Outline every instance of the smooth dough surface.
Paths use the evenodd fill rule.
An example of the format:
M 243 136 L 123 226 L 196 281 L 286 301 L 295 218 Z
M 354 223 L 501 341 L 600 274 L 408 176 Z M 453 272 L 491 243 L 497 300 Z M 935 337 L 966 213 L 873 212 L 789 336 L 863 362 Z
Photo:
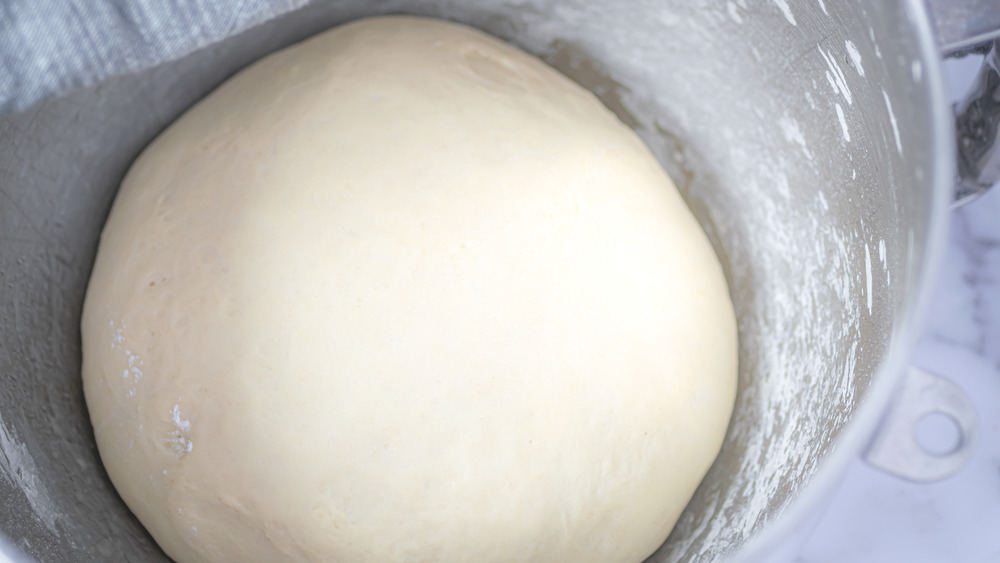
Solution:
M 530 55 L 464 26 L 420 18 L 388 17 L 352 22 L 268 57 L 236 75 L 185 114 L 150 145 L 127 174 L 105 229 L 85 303 L 83 322 L 84 389 L 102 459 L 120 495 L 164 550 L 177 561 L 482 562 L 639 562 L 660 546 L 721 446 L 733 403 L 736 383 L 736 326 L 722 271 L 707 239 L 647 147 L 590 94 Z

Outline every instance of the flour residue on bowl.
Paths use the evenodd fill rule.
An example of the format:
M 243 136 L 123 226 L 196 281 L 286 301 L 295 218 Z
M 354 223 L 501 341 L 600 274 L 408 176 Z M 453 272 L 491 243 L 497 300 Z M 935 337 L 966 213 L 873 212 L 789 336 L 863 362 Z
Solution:
M 827 80 L 835 92 L 840 93 L 848 103 L 848 105 L 853 105 L 853 94 L 843 71 L 834 55 L 820 47 L 817 47 L 818 51 L 822 57 L 828 68 L 825 74 Z
M 845 116 L 842 106 L 839 103 L 835 104 L 835 109 L 838 121 L 840 125 L 843 136 L 846 142 L 850 142 L 851 138 Z
M 59 512 L 49 495 L 39 475 L 38 469 L 25 444 L 19 442 L 13 430 L 9 430 L 0 416 L 0 477 L 23 493 L 35 515 L 45 526 L 48 530 L 58 535 L 59 531 L 56 526 L 56 521 L 59 516 Z
M 787 0 L 772 0 L 773 4 L 778 7 L 778 8 L 788 23 L 794 26 L 797 25 L 796 19 L 788 4 Z
M 873 298 L 872 289 L 872 276 L 871 255 L 869 247 L 866 243 L 865 248 L 865 268 L 866 290 L 866 295 L 867 307 L 869 315 L 872 313 Z
M 849 40 L 845 40 L 845 47 L 852 65 L 861 77 L 865 77 L 865 72 L 862 63 L 862 58 L 860 52 L 853 41 Z
M 896 149 L 900 155 L 903 151 L 898 124 L 888 94 L 883 87 L 881 91 L 883 98 L 889 117 Z

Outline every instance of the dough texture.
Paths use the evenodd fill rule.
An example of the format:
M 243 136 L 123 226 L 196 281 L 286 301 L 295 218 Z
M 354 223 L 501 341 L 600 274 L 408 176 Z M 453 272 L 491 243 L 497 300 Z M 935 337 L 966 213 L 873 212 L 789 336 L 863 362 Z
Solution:
M 640 562 L 661 544 L 719 450 L 731 412 L 736 386 L 736 325 L 723 274 L 707 239 L 647 147 L 592 95 L 535 58 L 480 32 L 456 24 L 411 17 L 382 17 L 346 24 L 270 56 L 234 76 L 175 122 L 144 151 L 125 177 L 101 241 L 83 313 L 83 384 L 101 457 L 118 492 L 168 555 L 180 562 L 322 561 L 335 562 Z

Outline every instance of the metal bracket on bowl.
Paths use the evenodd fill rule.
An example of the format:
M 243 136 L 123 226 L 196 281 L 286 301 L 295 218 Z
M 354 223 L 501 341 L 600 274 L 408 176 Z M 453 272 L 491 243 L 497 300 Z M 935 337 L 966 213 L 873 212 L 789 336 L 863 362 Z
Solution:
M 887 411 L 864 455 L 865 460 L 871 465 L 896 476 L 916 482 L 924 482 L 940 480 L 958 471 L 969 458 L 975 438 L 977 424 L 975 410 L 971 401 L 963 390 L 947 379 L 912 366 L 906 372 L 900 383 L 899 393 Z M 917 424 L 924 416 L 937 413 L 946 415 L 954 421 L 958 430 L 958 441 L 951 451 L 940 453 L 928 452 L 917 440 Z

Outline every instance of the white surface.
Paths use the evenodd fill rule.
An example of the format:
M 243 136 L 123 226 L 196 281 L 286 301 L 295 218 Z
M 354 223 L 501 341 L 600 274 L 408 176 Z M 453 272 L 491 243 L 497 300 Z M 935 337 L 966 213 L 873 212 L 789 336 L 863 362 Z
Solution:
M 953 213 L 948 246 L 922 337 L 912 356 L 914 365 L 945 376 L 963 388 L 976 405 L 979 421 L 979 432 L 969 464 L 954 476 L 933 484 L 913 484 L 881 472 L 858 460 L 851 467 L 832 504 L 794 563 L 873 563 L 880 562 L 935 563 L 1000 563 L 1000 189 L 996 189 Z M 971 58 L 945 64 L 953 92 L 961 92 L 974 74 L 979 62 Z M 947 439 L 946 426 L 938 438 Z

